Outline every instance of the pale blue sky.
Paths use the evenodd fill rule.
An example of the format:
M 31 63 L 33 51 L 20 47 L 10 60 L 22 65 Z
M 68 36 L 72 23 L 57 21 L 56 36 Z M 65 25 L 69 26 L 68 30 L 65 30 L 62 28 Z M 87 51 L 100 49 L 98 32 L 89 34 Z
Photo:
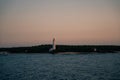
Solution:
M 57 44 L 66 44 L 85 45 L 94 44 L 94 45 L 98 44 L 103 45 L 101 44 L 108 45 L 120 45 L 120 35 L 119 37 L 120 31 L 120 0 L 0 0 L 0 47 L 19 46 L 39 45 L 40 44 L 50 44 L 53 37 L 55 37 L 57 41 Z

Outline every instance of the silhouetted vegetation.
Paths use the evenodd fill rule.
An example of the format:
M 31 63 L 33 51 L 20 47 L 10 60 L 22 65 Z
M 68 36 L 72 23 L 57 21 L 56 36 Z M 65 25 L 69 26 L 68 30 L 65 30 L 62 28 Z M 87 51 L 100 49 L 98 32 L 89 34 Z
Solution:
M 56 49 L 57 47 L 56 52 L 97 52 L 104 53 L 111 52 L 111 53 L 115 52 L 120 51 L 120 46 L 108 45 L 58 45 L 57 44 Z M 53 46 L 51 45 L 39 45 L 39 46 L 25 47 L 19 47 L 5 48 L 0 48 L 0 52 L 5 51 L 11 53 L 49 53 L 49 49 Z M 93 50 L 96 49 L 96 51 Z

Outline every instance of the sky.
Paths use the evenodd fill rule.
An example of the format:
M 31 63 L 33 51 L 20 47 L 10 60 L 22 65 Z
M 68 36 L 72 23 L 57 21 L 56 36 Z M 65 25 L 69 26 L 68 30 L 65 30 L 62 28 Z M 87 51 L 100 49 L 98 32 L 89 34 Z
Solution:
M 0 47 L 6 47 L 23 46 L 27 46 L 45 44 L 51 44 L 53 38 L 56 38 L 56 43 L 58 44 L 71 45 L 120 45 L 120 0 L 0 0 Z

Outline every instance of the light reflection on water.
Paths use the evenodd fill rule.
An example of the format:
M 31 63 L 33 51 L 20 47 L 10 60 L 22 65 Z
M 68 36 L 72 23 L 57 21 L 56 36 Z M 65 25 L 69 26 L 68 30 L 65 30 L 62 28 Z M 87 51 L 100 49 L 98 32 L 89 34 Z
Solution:
M 57 54 L 54 55 L 50 54 L 10 54 L 6 56 L 4 55 L 0 55 L 0 80 L 120 80 L 120 53 L 116 53 L 112 54 L 108 53 L 109 54 L 69 54 L 71 55 Z

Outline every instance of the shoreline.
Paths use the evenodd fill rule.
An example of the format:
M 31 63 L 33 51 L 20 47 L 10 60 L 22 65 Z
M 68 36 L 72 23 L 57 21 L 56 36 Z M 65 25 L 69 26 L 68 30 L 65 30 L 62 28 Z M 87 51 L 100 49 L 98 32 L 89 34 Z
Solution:
M 56 45 L 56 49 L 55 54 L 59 53 L 60 52 L 66 53 L 70 52 L 79 53 L 86 53 L 84 54 L 89 53 L 94 53 L 92 52 L 99 53 L 116 53 L 120 51 L 120 46 L 112 45 Z M 36 46 L 24 47 L 18 47 L 4 48 L 0 48 L 0 52 L 16 53 L 24 53 L 28 54 L 28 53 L 32 54 L 33 53 L 50 53 L 49 50 L 50 49 L 52 45 L 40 45 Z

